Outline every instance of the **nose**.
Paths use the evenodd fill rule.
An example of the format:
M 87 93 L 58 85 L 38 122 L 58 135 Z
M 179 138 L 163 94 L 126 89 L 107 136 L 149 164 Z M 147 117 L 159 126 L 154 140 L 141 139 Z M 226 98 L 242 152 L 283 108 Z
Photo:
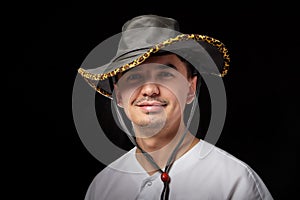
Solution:
M 155 96 L 159 95 L 159 88 L 157 84 L 155 83 L 146 83 L 142 86 L 141 91 L 142 95 L 145 96 Z

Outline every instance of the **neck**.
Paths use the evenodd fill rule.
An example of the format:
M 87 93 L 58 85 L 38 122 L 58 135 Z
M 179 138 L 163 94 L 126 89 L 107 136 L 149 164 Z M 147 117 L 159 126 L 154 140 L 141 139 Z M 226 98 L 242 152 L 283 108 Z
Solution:
M 169 158 L 180 140 L 181 140 L 186 128 L 185 126 L 181 125 L 177 128 L 177 131 L 174 131 L 174 129 L 165 129 L 156 134 L 152 137 L 146 138 L 137 137 L 136 141 L 139 146 L 146 152 L 151 155 L 151 156 L 159 167 L 161 169 L 165 168 Z M 174 161 L 179 158 L 183 155 L 195 145 L 200 141 L 189 132 L 187 132 L 175 156 Z M 155 169 L 151 163 L 147 160 L 145 156 L 141 154 L 141 152 L 137 147 L 136 156 L 137 159 L 144 168 L 150 175 L 159 170 Z

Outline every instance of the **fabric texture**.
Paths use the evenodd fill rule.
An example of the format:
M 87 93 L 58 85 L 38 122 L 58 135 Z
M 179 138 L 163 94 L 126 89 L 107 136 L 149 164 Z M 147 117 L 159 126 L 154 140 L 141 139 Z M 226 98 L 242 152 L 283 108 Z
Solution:
M 262 180 L 256 172 L 249 166 L 227 152 L 202 140 L 175 162 L 170 173 L 171 180 L 170 185 L 171 190 L 170 195 L 170 200 L 189 200 L 200 199 L 221 200 L 225 199 L 238 200 L 272 200 L 273 198 Z M 160 178 L 160 173 L 156 173 L 150 176 L 142 167 L 137 160 L 135 156 L 136 147 L 130 151 L 101 171 L 94 179 L 88 189 L 85 200 L 117 200 L 119 199 L 126 200 L 140 199 L 159 200 L 163 184 Z

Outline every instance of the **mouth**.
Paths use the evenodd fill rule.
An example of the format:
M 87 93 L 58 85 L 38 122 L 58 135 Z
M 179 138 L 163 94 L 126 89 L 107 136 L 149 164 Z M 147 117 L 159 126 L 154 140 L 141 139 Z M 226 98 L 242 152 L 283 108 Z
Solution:
M 162 102 L 154 101 L 143 101 L 145 102 L 140 102 L 135 105 L 143 111 L 143 112 L 150 113 L 157 113 L 163 111 L 167 104 Z

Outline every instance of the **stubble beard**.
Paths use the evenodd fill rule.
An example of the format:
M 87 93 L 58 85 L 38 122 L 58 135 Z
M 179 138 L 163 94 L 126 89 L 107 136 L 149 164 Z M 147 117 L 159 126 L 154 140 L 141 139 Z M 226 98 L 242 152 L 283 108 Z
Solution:
M 144 138 L 148 138 L 153 136 L 157 134 L 165 127 L 166 123 L 166 118 L 165 114 L 155 114 L 147 113 L 146 116 L 144 116 L 133 122 L 133 128 L 137 134 L 136 136 L 139 137 Z

